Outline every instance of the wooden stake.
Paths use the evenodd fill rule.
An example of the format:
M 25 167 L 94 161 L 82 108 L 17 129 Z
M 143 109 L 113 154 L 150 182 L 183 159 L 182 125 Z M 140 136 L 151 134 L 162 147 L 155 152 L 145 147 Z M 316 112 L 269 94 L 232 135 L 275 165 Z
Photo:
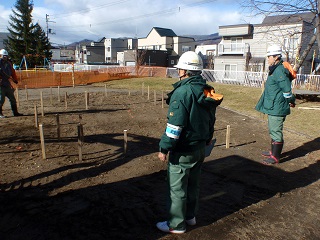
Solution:
M 44 110 L 43 97 L 43 93 L 44 92 L 40 91 L 40 95 L 41 107 L 41 113 L 43 117 L 44 115 Z
M 85 91 L 85 109 L 88 110 L 88 100 L 89 102 L 88 97 L 88 93 L 89 92 Z
M 42 159 L 44 159 L 45 161 L 46 157 L 45 143 L 44 140 L 43 125 L 41 124 L 39 124 L 40 139 L 41 143 L 42 155 Z
M 59 114 L 56 114 L 56 118 L 57 132 L 57 138 L 59 142 L 60 140 L 60 121 Z
M 27 85 L 25 85 L 25 90 L 26 100 L 28 103 L 28 92 Z
M 83 126 L 80 122 L 78 125 L 78 142 L 79 156 L 79 160 L 82 161 L 82 149 L 84 137 L 83 134 Z
M 58 102 L 61 102 L 60 95 L 60 86 L 58 86 L 57 89 L 57 93 L 58 97 L 57 95 L 58 99 Z
M 148 93 L 147 98 L 149 101 L 150 99 L 150 93 L 149 84 L 147 88 L 147 95 Z
M 68 96 L 67 92 L 65 92 L 65 108 L 67 111 L 68 105 L 67 100 Z
M 144 83 L 142 83 L 142 97 L 144 94 Z
M 53 99 L 51 98 L 53 98 L 52 87 L 50 87 L 50 102 L 51 106 L 53 103 Z
M 226 147 L 227 149 L 230 148 L 230 125 L 227 125 L 226 140 Z
M 154 103 L 156 106 L 156 91 L 154 89 Z
M 164 92 L 162 90 L 162 101 L 161 99 L 162 103 L 162 108 L 164 108 Z
M 105 83 L 104 87 L 105 85 L 105 97 L 107 97 L 107 87 Z
M 124 130 L 124 154 L 128 153 L 127 152 L 127 144 L 128 140 L 127 135 L 127 130 Z
M 38 128 L 39 126 L 38 121 L 38 117 L 37 108 L 36 104 L 34 104 L 34 108 L 35 122 L 35 127 Z
M 20 106 L 19 99 L 19 90 L 17 86 L 16 91 L 16 101 L 18 108 Z

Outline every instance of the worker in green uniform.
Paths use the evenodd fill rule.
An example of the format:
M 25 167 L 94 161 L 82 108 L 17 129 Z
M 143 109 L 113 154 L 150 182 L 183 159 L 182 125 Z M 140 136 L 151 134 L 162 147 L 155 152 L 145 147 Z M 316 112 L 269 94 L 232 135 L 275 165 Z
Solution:
M 158 222 L 156 226 L 160 231 L 171 233 L 184 233 L 186 230 L 186 224 L 191 225 L 196 225 L 196 216 L 198 205 L 199 185 L 201 166 L 205 157 L 205 150 L 206 146 L 212 146 L 212 141 L 214 130 L 215 117 L 216 107 L 221 103 L 223 96 L 215 93 L 213 87 L 207 84 L 201 75 L 203 67 L 202 59 L 195 52 L 189 51 L 181 55 L 176 66 L 180 80 L 174 84 L 174 90 L 168 94 L 167 104 L 169 104 L 167 119 L 167 125 L 159 144 L 160 149 L 158 156 L 161 161 L 168 162 L 167 169 L 167 177 L 169 190 L 168 205 L 168 219 L 162 222 Z
M 284 67 L 282 58 L 282 48 L 278 45 L 273 45 L 268 48 L 267 53 L 269 68 L 269 72 L 264 91 L 255 108 L 258 111 L 268 115 L 268 127 L 271 140 L 271 150 L 261 154 L 267 158 L 262 161 L 263 164 L 268 165 L 279 163 L 280 157 L 283 147 L 284 142 L 283 133 L 283 126 L 286 116 L 290 114 L 290 107 L 295 107 L 295 98 L 292 92 L 291 82 L 292 78 L 288 69 Z

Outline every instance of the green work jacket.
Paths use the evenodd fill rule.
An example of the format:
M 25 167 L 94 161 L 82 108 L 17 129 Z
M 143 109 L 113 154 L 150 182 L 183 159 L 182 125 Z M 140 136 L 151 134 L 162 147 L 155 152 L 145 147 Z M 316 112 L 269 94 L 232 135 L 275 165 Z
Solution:
M 168 153 L 168 151 L 187 152 L 193 151 L 202 147 L 204 148 L 207 142 L 208 144 L 213 136 L 214 128 L 216 107 L 220 104 L 222 100 L 215 100 L 204 95 L 204 87 L 212 87 L 206 84 L 206 81 L 199 75 L 193 76 L 173 84 L 174 90 L 168 94 L 167 104 L 169 104 L 169 107 L 167 117 L 167 128 L 160 141 L 159 146 L 162 153 Z M 177 131 L 179 136 L 173 137 L 168 134 L 168 126 L 174 126 L 179 128 Z
M 270 68 L 270 69 L 263 93 L 258 102 L 255 108 L 258 111 L 269 115 L 276 116 L 285 116 L 290 114 L 290 107 L 289 103 L 295 103 L 295 98 L 292 92 L 290 76 L 289 72 L 282 64 L 282 59 L 278 64 Z

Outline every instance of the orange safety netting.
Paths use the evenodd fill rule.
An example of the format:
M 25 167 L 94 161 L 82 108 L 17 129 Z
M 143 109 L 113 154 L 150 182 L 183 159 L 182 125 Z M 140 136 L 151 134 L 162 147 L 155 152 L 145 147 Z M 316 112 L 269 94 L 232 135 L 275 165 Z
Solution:
M 24 71 L 26 70 L 16 71 L 16 73 L 19 81 L 18 86 L 23 87 L 27 86 L 29 88 L 41 88 L 59 86 L 64 86 L 83 85 L 120 79 L 126 79 L 136 77 L 166 77 L 166 67 L 152 67 L 140 66 L 138 67 L 123 67 L 105 68 L 97 70 L 85 71 L 61 71 L 39 70 L 32 70 Z

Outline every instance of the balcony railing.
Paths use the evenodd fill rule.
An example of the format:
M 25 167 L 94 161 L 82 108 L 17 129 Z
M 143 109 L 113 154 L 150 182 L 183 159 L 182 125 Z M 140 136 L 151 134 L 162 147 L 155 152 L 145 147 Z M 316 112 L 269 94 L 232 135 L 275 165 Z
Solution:
M 243 55 L 249 51 L 249 44 L 245 43 L 220 43 L 218 46 L 218 55 L 234 54 L 238 54 Z

